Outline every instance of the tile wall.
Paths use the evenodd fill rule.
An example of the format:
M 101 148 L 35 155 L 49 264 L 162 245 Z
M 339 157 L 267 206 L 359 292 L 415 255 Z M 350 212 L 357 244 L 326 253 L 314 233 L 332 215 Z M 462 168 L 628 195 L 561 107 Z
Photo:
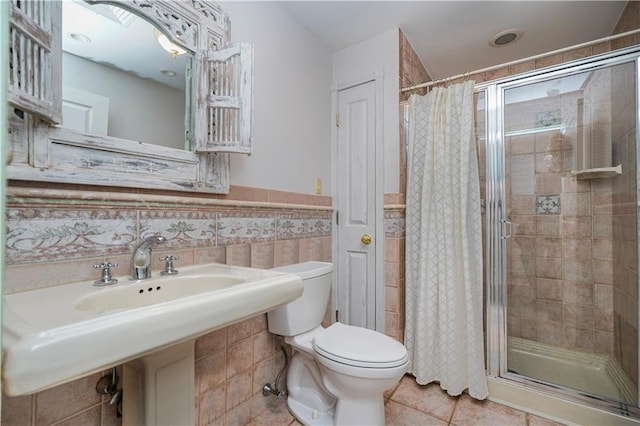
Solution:
M 417 54 L 404 34 L 402 30 L 399 30 L 399 44 L 400 62 L 399 67 L 400 87 L 406 87 L 422 83 L 431 80 L 431 78 Z M 422 95 L 426 94 L 426 89 L 418 89 L 412 92 L 401 92 L 400 97 L 400 101 L 406 101 L 412 93 Z
M 577 130 L 568 124 L 576 121 L 576 102 L 588 96 L 581 90 L 531 101 L 508 104 L 505 113 L 505 127 L 507 131 L 526 131 L 564 123 L 570 127 L 565 134 L 555 130 L 507 137 L 507 211 L 509 220 L 513 222 L 515 236 L 507 241 L 508 261 L 508 335 L 561 346 L 582 348 L 591 352 L 604 343 L 595 341 L 595 330 L 608 329 L 604 324 L 594 324 L 594 284 L 603 284 L 598 278 L 611 270 L 611 253 L 599 253 L 592 247 L 600 247 L 604 237 L 610 243 L 611 235 L 597 235 L 601 239 L 593 240 L 592 224 L 601 222 L 591 215 L 596 213 L 596 198 L 600 199 L 600 192 L 591 193 L 592 181 L 579 181 L 569 174 L 575 167 Z M 597 181 L 593 188 L 607 187 L 611 181 Z M 602 207 L 599 213 L 608 214 L 606 208 Z M 605 263 L 595 266 L 603 257 Z
M 114 188 L 100 189 L 55 186 L 44 190 L 35 185 L 10 185 L 7 207 L 7 264 L 5 271 L 4 292 L 11 293 L 78 280 L 90 280 L 98 277 L 92 265 L 107 258 L 118 263 L 115 275 L 126 275 L 131 251 L 137 238 L 155 234 L 163 234 L 169 240 L 154 252 L 158 256 L 172 254 L 180 256 L 176 266 L 214 262 L 262 268 L 268 268 L 310 260 L 331 261 L 331 197 L 234 187 L 229 197 L 187 194 L 162 194 L 156 191 L 124 192 Z M 264 398 L 261 393 L 262 385 L 273 380 L 284 364 L 284 357 L 276 337 L 267 331 L 266 315 L 261 315 L 202 336 L 196 340 L 196 399 L 198 424 L 223 423 L 245 423 L 267 407 L 272 398 Z M 99 373 L 32 395 L 13 398 L 2 395 L 2 425 L 80 424 L 85 425 L 111 425 L 120 423 L 113 408 L 94 391 Z
M 597 292 L 595 296 L 613 305 L 613 312 L 597 313 L 606 316 L 613 330 L 613 353 L 626 373 L 634 382 L 638 383 L 638 269 L 637 252 L 638 248 L 637 233 L 637 164 L 635 115 L 635 98 L 632 91 L 626 90 L 621 86 L 613 85 L 611 106 L 613 121 L 612 137 L 614 142 L 614 164 L 621 164 L 623 173 L 611 181 L 612 235 L 612 251 L 613 269 L 612 273 L 613 289 L 603 292 L 601 288 L 596 288 Z M 632 81 L 634 74 L 633 67 L 617 67 L 612 70 L 612 80 L 617 81 Z
M 399 203 L 399 196 L 395 194 L 385 194 L 385 215 L 384 219 L 385 239 L 385 333 L 401 342 L 404 338 L 404 322 L 405 318 L 404 311 L 405 304 L 404 295 L 404 271 L 405 267 L 404 260 L 405 240 L 404 236 L 405 232 L 404 205 Z
M 612 246 L 611 223 L 610 180 L 579 181 L 569 175 L 571 165 L 562 158 L 571 151 L 559 149 L 570 141 L 555 132 L 546 132 L 525 137 L 509 138 L 511 152 L 529 145 L 532 152 L 512 155 L 511 168 L 515 166 L 516 158 L 530 156 L 535 164 L 535 193 L 531 195 L 508 195 L 509 217 L 515 226 L 514 235 L 508 242 L 508 334 L 512 336 L 599 353 L 612 354 L 613 330 L 610 320 L 612 309 L 611 298 L 607 296 L 612 294 Z M 557 150 L 550 150 L 549 145 L 557 146 Z
M 636 1 L 628 1 L 618 22 L 612 34 L 619 34 L 625 32 L 634 30 L 640 28 L 640 4 Z
M 432 80 L 425 68 L 420 59 L 403 32 L 399 29 L 399 78 L 400 88 L 404 88 L 426 82 Z M 400 91 L 399 120 L 400 118 L 399 129 L 399 187 L 397 196 L 403 199 L 406 188 L 406 171 L 407 167 L 406 158 L 405 113 L 408 105 L 407 101 L 412 94 L 421 95 L 427 94 L 427 88 L 423 88 L 405 92 Z

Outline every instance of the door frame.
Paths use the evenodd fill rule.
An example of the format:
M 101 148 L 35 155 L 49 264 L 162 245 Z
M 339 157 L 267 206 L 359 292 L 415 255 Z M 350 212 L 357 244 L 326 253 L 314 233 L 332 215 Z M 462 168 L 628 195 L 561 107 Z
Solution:
M 339 254 L 338 249 L 339 231 L 336 221 L 338 201 L 337 167 L 338 137 L 336 122 L 336 117 L 338 113 L 338 92 L 363 84 L 374 82 L 375 98 L 375 163 L 373 167 L 384 172 L 384 116 L 383 112 L 384 79 L 383 72 L 379 71 L 372 75 L 351 81 L 332 84 L 331 129 L 331 171 L 332 181 L 331 186 L 332 196 L 332 255 L 334 266 L 331 303 L 331 323 L 336 322 L 336 317 L 338 286 L 338 276 L 337 261 Z M 375 330 L 384 333 L 385 327 L 385 290 L 384 267 L 385 240 L 384 229 L 384 173 L 375 173 L 375 232 L 376 244 L 374 253 L 376 258 L 374 275 L 375 283 Z

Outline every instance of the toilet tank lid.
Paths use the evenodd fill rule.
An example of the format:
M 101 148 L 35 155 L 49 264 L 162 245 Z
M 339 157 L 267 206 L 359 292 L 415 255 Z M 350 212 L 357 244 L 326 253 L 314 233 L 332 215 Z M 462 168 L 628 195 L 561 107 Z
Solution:
M 272 269 L 273 271 L 287 273 L 292 273 L 298 275 L 302 279 L 306 279 L 325 275 L 333 271 L 333 264 L 326 262 L 310 261 L 301 263 L 283 266 Z

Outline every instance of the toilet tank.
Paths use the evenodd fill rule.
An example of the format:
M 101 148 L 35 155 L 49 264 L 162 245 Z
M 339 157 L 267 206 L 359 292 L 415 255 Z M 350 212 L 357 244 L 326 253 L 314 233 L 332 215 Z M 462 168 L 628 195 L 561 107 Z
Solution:
M 308 331 L 320 325 L 324 318 L 331 289 L 332 281 L 333 263 L 317 262 L 312 261 L 275 268 L 274 271 L 298 274 L 303 282 L 303 294 L 299 298 L 268 313 L 268 328 L 271 333 L 284 336 L 294 336 Z

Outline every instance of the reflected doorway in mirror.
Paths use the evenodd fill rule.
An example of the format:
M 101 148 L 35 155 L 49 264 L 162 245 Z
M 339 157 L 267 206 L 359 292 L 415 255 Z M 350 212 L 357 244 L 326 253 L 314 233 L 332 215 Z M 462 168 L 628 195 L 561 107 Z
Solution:
M 109 98 L 87 91 L 82 90 L 67 86 L 63 86 L 63 99 L 62 103 L 63 113 L 63 121 L 60 126 L 69 129 L 93 134 L 106 136 L 108 130 Z

